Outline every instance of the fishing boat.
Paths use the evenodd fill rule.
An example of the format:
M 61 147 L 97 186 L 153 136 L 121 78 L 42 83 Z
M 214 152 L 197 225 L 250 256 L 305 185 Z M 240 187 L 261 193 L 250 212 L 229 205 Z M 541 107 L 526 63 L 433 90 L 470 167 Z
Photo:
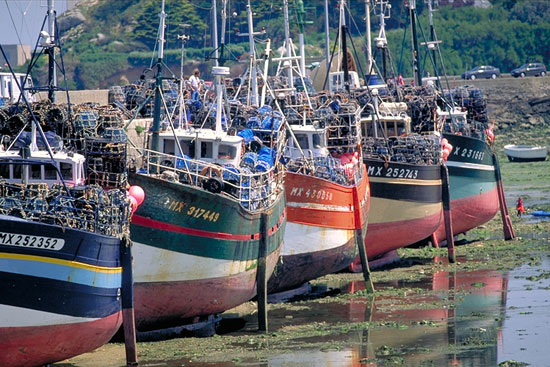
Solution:
M 235 106 L 246 114 L 241 116 L 245 129 L 235 127 L 223 99 L 224 78 L 230 73 L 227 67 L 213 67 L 212 72 L 216 79 L 216 100 L 211 103 L 203 103 L 203 109 L 193 119 L 195 126 L 185 123 L 175 127 L 172 120 L 166 118 L 161 122 L 161 94 L 164 12 L 163 1 L 160 26 L 154 114 L 150 149 L 139 150 L 143 163 L 129 178 L 130 183 L 144 188 L 145 200 L 132 217 L 131 236 L 134 243 L 136 324 L 139 331 L 190 323 L 202 317 L 222 312 L 250 300 L 256 295 L 259 261 L 266 261 L 266 277 L 272 273 L 278 258 L 283 239 L 286 219 L 283 173 L 280 160 L 284 139 L 284 117 L 272 111 Z M 261 259 L 262 247 L 267 254 Z
M 441 150 L 440 137 L 434 134 L 426 135 L 411 132 L 411 118 L 403 111 L 408 109 L 404 102 L 380 102 L 378 115 L 373 113 L 362 118 L 362 125 L 366 132 L 363 142 L 364 162 L 367 166 L 371 188 L 371 214 L 365 243 L 369 257 L 377 257 L 395 249 L 409 245 L 430 236 L 442 223 L 443 216 L 441 182 Z M 382 132 L 380 136 L 376 133 L 377 128 Z
M 64 133 L 72 121 L 62 112 L 64 107 L 54 104 L 57 80 L 50 73 L 48 93 L 51 102 L 30 104 L 22 92 L 24 107 L 18 104 L 4 106 L 0 114 L 1 127 L 0 174 L 0 366 L 37 366 L 57 362 L 95 349 L 108 342 L 122 325 L 124 312 L 121 297 L 126 297 L 131 282 L 124 284 L 122 262 L 129 260 L 127 251 L 131 202 L 123 185 L 106 188 L 89 182 L 88 162 L 85 144 L 82 154 L 78 153 L 72 135 L 59 136 L 52 128 L 59 127 Z M 48 14 L 49 34 L 41 49 L 49 54 L 51 66 L 55 68 L 54 56 L 58 35 L 53 27 L 55 21 L 52 1 L 50 1 Z M 106 169 L 96 169 L 96 176 L 115 178 L 115 182 L 125 184 L 125 174 Z M 108 144 L 124 150 L 126 145 L 109 140 Z M 50 130 L 44 133 L 38 118 Z M 35 52 L 33 57 L 38 58 L 43 52 Z M 24 85 L 17 85 L 19 90 L 26 90 Z M 126 158 L 118 155 L 119 163 Z
M 509 239 L 514 237 L 513 231 L 506 204 L 497 157 L 493 150 L 494 136 L 492 126 L 487 119 L 486 102 L 480 89 L 457 88 L 453 91 L 449 88 L 438 95 L 438 106 L 435 110 L 436 123 L 442 125 L 442 136 L 448 145 L 446 166 L 448 170 L 450 191 L 450 207 L 452 234 L 456 235 L 465 232 L 485 223 L 492 219 L 500 208 L 503 221 L 504 237 Z M 432 62 L 437 73 L 435 59 L 441 60 L 439 45 L 440 41 L 436 40 L 432 19 L 433 6 L 429 0 L 431 40 L 425 43 L 432 52 Z M 445 227 L 443 223 L 432 237 L 435 242 L 446 237 Z M 411 1 L 408 6 L 412 17 L 416 17 L 415 1 Z M 430 89 L 434 91 L 441 86 L 442 79 L 438 75 L 436 84 L 432 84 Z M 417 83 L 421 84 L 421 74 L 417 67 Z
M 285 180 L 288 216 L 280 262 L 274 275 L 269 279 L 268 288 L 271 293 L 299 286 L 305 282 L 346 268 L 357 257 L 357 241 L 363 242 L 363 238 L 358 239 L 357 228 L 361 229 L 361 234 L 366 232 L 370 198 L 368 179 L 365 168 L 360 159 L 359 137 L 358 135 L 359 107 L 354 104 L 340 104 L 337 113 L 333 113 L 329 107 L 315 109 L 316 113 L 312 119 L 302 119 L 299 114 L 287 114 L 290 128 L 295 139 L 290 141 L 285 154 L 287 160 Z M 291 116 L 298 117 L 295 121 Z
M 289 35 L 288 2 L 284 0 L 285 20 L 285 53 L 272 61 L 279 61 L 273 89 L 277 104 L 283 106 L 291 137 L 285 149 L 284 156 L 286 162 L 285 185 L 288 217 L 280 259 L 275 272 L 268 281 L 268 292 L 275 293 L 295 288 L 310 280 L 339 271 L 347 267 L 357 257 L 357 228 L 361 229 L 361 235 L 366 232 L 369 198 L 368 178 L 360 157 L 360 131 L 359 127 L 360 107 L 353 103 L 341 103 L 335 98 L 329 98 L 324 94 L 317 94 L 307 86 L 302 53 L 301 57 L 295 55 L 292 41 Z
M 548 153 L 548 146 L 522 145 L 509 144 L 504 146 L 504 151 L 508 158 L 510 162 L 520 162 L 541 161 L 545 161 Z
M 122 314 L 120 294 L 122 286 L 121 249 L 123 236 L 128 235 L 128 222 L 130 204 L 125 192 L 121 190 L 104 191 L 99 185 L 84 186 L 84 156 L 60 151 L 55 152 L 52 160 L 46 150 L 23 150 L 9 150 L 0 154 L 0 306 L 2 313 L 0 320 L 0 365 L 5 366 L 35 366 L 55 362 L 93 350 L 110 340 L 122 324 Z M 61 184 L 61 177 L 65 178 L 66 189 Z M 44 346 L 43 340 L 48 340 L 50 345 Z
M 362 107 L 361 119 L 362 153 L 363 161 L 367 168 L 371 190 L 371 202 L 368 229 L 365 238 L 366 252 L 370 260 L 428 237 L 438 228 L 442 221 L 441 166 L 442 162 L 440 138 L 435 130 L 423 132 L 417 131 L 412 123 L 408 106 L 403 98 L 395 97 L 403 95 L 400 85 L 387 85 L 375 72 L 375 60 L 370 51 L 370 36 L 368 36 L 368 85 L 360 88 L 357 66 L 348 72 L 336 71 L 329 73 L 328 81 L 330 90 L 334 93 L 341 94 L 348 88 L 347 94 Z M 380 31 L 376 41 L 377 48 L 382 52 L 384 67 L 386 63 L 388 49 L 385 33 L 385 20 L 388 9 L 385 2 L 380 3 Z M 346 49 L 345 39 L 348 32 L 344 17 L 344 4 L 342 0 L 340 8 L 342 43 Z M 353 271 L 360 271 L 359 258 L 349 267 Z M 348 64 L 346 56 L 336 63 Z M 384 76 L 390 71 L 384 68 L 381 72 Z M 367 17 L 367 26 L 370 30 L 369 18 Z M 366 3 L 367 12 L 370 12 L 368 3 Z

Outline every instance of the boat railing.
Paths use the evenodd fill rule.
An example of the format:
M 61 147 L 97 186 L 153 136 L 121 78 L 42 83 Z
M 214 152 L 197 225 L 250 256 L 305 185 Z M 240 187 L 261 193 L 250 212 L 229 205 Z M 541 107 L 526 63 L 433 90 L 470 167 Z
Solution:
M 70 188 L 71 196 L 67 196 L 64 188 L 60 185 L 55 185 L 50 188 L 47 184 L 42 183 L 30 184 L 12 184 L 0 179 L 0 214 L 17 217 L 26 220 L 81 230 L 111 236 L 120 237 L 129 233 L 130 201 L 123 190 L 111 190 L 106 192 L 98 186 L 91 186 Z
M 250 211 L 258 211 L 269 207 L 277 198 L 282 189 L 284 174 L 281 163 L 277 160 L 269 162 L 260 156 L 248 153 L 243 156 L 240 167 L 228 164 L 222 165 L 194 159 L 162 153 L 150 150 L 140 149 L 143 156 L 144 166 L 136 172 L 140 174 L 153 175 L 164 180 L 199 187 L 213 193 L 225 195 L 235 198 L 242 207 Z
M 356 159 L 353 161 L 353 155 L 349 155 L 348 159 L 342 159 L 329 156 L 325 157 L 303 157 L 296 159 L 286 158 L 287 162 L 285 168 L 290 172 L 305 174 L 314 176 L 344 186 L 352 186 L 361 181 L 363 174 L 363 167 L 361 162 Z
M 440 140 L 438 136 L 434 134 L 430 135 L 423 135 L 414 133 L 404 136 L 385 138 L 364 137 L 363 142 L 363 154 L 366 158 L 401 163 L 428 165 L 438 164 L 441 159 L 441 149 Z

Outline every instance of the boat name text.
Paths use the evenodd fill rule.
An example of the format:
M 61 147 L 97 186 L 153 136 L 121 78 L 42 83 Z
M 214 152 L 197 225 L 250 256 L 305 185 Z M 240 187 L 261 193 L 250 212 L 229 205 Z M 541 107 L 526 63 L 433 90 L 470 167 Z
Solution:
M 193 206 L 191 206 L 187 212 L 186 214 L 195 218 L 199 218 L 213 222 L 217 222 L 219 218 L 220 214 L 216 212 Z
M 290 193 L 290 196 L 300 197 L 304 196 L 308 198 L 313 199 L 330 201 L 334 198 L 332 192 L 323 189 L 319 190 L 307 188 L 299 187 L 293 187 Z
M 404 178 L 407 179 L 416 179 L 418 176 L 418 170 L 414 169 L 398 168 L 394 167 L 390 167 L 386 168 L 382 166 L 368 166 L 368 175 L 374 177 Z
M 173 200 L 167 199 L 169 200 L 165 203 L 165 207 L 169 210 L 180 213 L 183 212 L 183 209 L 189 207 L 185 213 L 189 216 L 201 219 L 212 222 L 217 222 L 220 216 L 219 212 L 216 212 L 202 208 L 193 206 L 188 207 L 188 203 L 181 201 Z
M 469 149 L 456 146 L 453 153 L 456 156 L 464 157 L 465 158 L 471 158 L 474 160 L 483 161 L 484 156 L 485 152 L 472 149 Z
M 58 251 L 62 249 L 65 243 L 64 239 L 45 237 L 40 236 L 26 235 L 10 233 L 0 232 L 0 245 L 21 247 L 34 248 L 38 248 L 50 250 Z

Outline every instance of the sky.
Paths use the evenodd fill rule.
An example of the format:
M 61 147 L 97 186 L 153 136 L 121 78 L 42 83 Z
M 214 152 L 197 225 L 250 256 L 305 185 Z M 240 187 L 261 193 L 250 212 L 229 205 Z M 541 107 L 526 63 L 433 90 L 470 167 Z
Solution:
M 0 44 L 29 44 L 33 48 L 47 12 L 47 0 L 0 0 Z M 56 10 L 58 16 L 64 12 L 67 7 L 67 0 L 54 0 L 54 10 Z

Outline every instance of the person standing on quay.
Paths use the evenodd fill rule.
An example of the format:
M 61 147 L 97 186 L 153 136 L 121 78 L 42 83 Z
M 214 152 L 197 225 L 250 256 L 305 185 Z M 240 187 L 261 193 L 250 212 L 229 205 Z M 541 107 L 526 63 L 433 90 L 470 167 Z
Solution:
M 517 216 L 520 217 L 521 217 L 521 215 L 525 213 L 525 208 L 524 210 L 523 202 L 521 197 L 519 197 L 517 201 L 516 209 L 517 211 Z
M 194 73 L 189 79 L 190 85 L 192 90 L 191 93 L 191 99 L 194 100 L 199 100 L 199 97 L 201 89 L 202 82 L 200 79 L 200 72 L 198 69 L 194 69 Z

